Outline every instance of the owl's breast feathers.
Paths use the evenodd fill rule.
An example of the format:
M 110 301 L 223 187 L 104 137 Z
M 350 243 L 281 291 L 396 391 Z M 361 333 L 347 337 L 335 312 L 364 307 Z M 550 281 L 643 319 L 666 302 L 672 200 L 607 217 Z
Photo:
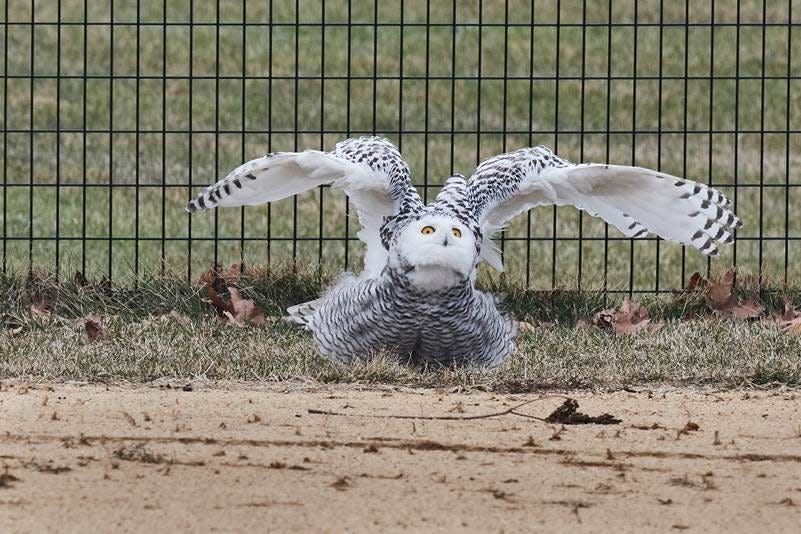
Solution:
M 417 363 L 437 363 L 446 364 L 471 362 L 491 366 L 501 363 L 514 349 L 514 323 L 498 310 L 492 297 L 476 289 L 469 280 L 445 290 L 433 292 L 423 291 L 415 287 L 403 272 L 387 269 L 381 277 L 376 279 L 345 277 L 328 292 L 309 324 L 323 355 L 344 363 L 381 351 L 388 350 Z

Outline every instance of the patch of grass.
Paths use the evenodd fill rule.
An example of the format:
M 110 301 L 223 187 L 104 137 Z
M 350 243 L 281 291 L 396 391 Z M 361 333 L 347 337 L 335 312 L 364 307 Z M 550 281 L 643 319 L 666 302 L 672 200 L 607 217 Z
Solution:
M 29 306 L 45 301 L 54 314 L 75 319 L 91 314 L 116 316 L 126 321 L 135 321 L 176 311 L 193 317 L 212 317 L 215 309 L 209 304 L 206 291 L 198 280 L 189 286 L 179 274 L 160 277 L 146 277 L 129 286 L 111 285 L 103 278 L 93 280 L 63 280 L 38 272 L 26 278 L 0 275 L 0 315 L 12 316 L 29 314 Z M 596 312 L 619 303 L 625 298 L 625 294 L 608 294 L 568 287 L 550 290 L 530 289 L 512 277 L 490 276 L 486 273 L 478 278 L 478 288 L 499 296 L 502 307 L 519 320 L 538 321 L 573 326 L 578 320 L 591 318 Z M 229 278 L 228 282 L 221 279 L 219 284 L 236 287 L 244 298 L 252 300 L 269 315 L 279 319 L 289 306 L 318 298 L 339 274 L 313 267 L 297 268 L 287 265 L 270 269 L 248 268 L 240 272 L 235 265 L 221 275 Z M 703 315 L 707 312 L 703 292 L 673 292 L 649 294 L 634 297 L 648 308 L 653 319 L 680 319 L 693 312 Z M 780 285 L 766 278 L 761 286 L 753 275 L 740 273 L 735 291 L 741 300 L 750 298 L 763 303 L 768 310 L 781 310 L 786 298 L 796 305 L 801 305 L 801 291 L 789 289 L 775 289 Z
M 0 277 L 0 315 L 0 378 L 21 377 L 96 381 L 119 380 L 145 382 L 163 378 L 190 379 L 197 377 L 226 380 L 309 380 L 323 382 L 385 383 L 424 386 L 465 385 L 516 391 L 547 386 L 570 387 L 610 386 L 656 382 L 679 384 L 801 384 L 801 337 L 780 333 L 775 326 L 754 322 L 735 322 L 715 319 L 680 322 L 687 310 L 701 308 L 703 297 L 650 296 L 645 302 L 653 318 L 669 320 L 659 332 L 644 331 L 634 336 L 621 336 L 594 328 L 574 328 L 577 319 L 587 319 L 606 305 L 600 294 L 572 290 L 541 292 L 484 281 L 486 289 L 503 292 L 506 308 L 517 317 L 554 323 L 519 335 L 517 353 L 498 370 L 410 368 L 385 355 L 351 367 L 341 367 L 319 356 L 309 334 L 278 320 L 284 307 L 316 297 L 331 278 L 313 270 L 302 272 L 285 271 L 247 272 L 234 282 L 246 298 L 251 298 L 276 320 L 265 326 L 233 327 L 220 322 L 201 287 L 189 287 L 178 279 L 143 280 L 134 288 L 119 288 L 101 285 L 62 284 L 47 278 L 25 280 Z M 100 315 L 105 332 L 100 340 L 89 341 L 80 318 L 90 314 Z M 30 305 L 46 301 L 53 312 L 47 317 L 33 312 Z M 189 317 L 185 323 L 164 315 L 174 310 Z M 785 294 L 801 305 L 801 294 Z
M 105 321 L 106 335 L 102 341 L 89 342 L 81 325 L 69 319 L 45 325 L 32 322 L 24 333 L 13 335 L 9 329 L 0 330 L 0 378 L 102 381 L 120 380 L 146 382 L 161 378 L 277 381 L 290 380 L 394 384 L 415 386 L 482 385 L 490 388 L 517 391 L 545 387 L 577 387 L 616 386 L 658 382 L 679 385 L 711 384 L 734 386 L 757 384 L 801 385 L 801 337 L 782 334 L 776 328 L 756 323 L 734 323 L 727 321 L 670 322 L 659 332 L 645 332 L 633 337 L 619 336 L 599 330 L 558 326 L 538 329 L 518 336 L 518 351 L 500 369 L 417 369 L 398 364 L 387 355 L 352 367 L 341 367 L 319 356 L 309 334 L 282 324 L 264 327 L 233 328 L 210 318 L 193 319 L 188 326 L 169 321 L 133 322 L 112 318 Z

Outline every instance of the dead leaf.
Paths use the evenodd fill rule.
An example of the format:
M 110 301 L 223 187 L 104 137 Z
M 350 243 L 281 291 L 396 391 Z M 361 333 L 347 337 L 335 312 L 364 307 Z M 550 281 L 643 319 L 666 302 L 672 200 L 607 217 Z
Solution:
M 633 301 L 626 299 L 617 310 L 613 313 L 613 330 L 618 334 L 634 334 L 648 327 L 650 320 L 649 315 L 647 310 L 639 304 Z
M 647 310 L 639 304 L 634 301 L 626 299 L 617 309 L 606 309 L 596 313 L 591 322 L 595 326 L 606 329 L 611 329 L 618 334 L 635 334 L 649 327 L 651 321 Z M 653 330 L 658 330 L 662 326 L 660 322 Z
M 245 323 L 243 321 L 227 311 L 223 311 L 223 316 L 226 320 L 226 324 L 235 326 L 240 327 L 245 327 Z
M 211 285 L 206 285 L 207 295 L 211 303 L 214 307 L 217 312 L 219 316 L 223 317 L 226 312 L 233 315 L 233 309 L 230 302 L 224 301 L 219 295 L 216 289 Z
M 230 315 L 233 315 L 235 324 L 243 326 L 247 322 L 257 325 L 262 325 L 266 323 L 266 319 L 264 311 L 260 308 L 251 300 L 242 298 L 238 290 L 232 287 L 228 287 L 231 298 L 230 302 L 232 310 Z
M 689 292 L 697 290 L 695 289 L 700 289 L 706 286 L 707 282 L 700 273 L 696 271 L 691 276 L 687 283 L 686 290 Z
M 222 267 L 218 262 L 213 268 L 205 272 L 198 277 L 198 285 L 202 287 L 210 287 L 217 288 L 221 287 L 222 278 L 219 273 Z
M 761 316 L 765 309 L 763 305 L 755 303 L 752 299 L 747 299 L 747 300 L 734 306 L 731 310 L 731 314 L 735 319 L 740 320 L 755 318 Z
M 794 307 L 792 302 L 789 298 L 785 297 L 784 301 L 783 312 L 780 318 L 784 321 L 790 322 L 796 319 L 801 318 L 801 312 Z
M 200 276 L 199 280 L 206 288 L 208 299 L 220 317 L 225 319 L 227 324 L 243 327 L 248 323 L 259 325 L 267 323 L 266 313 L 251 300 L 243 298 L 237 289 L 227 284 L 227 289 L 230 295 L 230 300 L 224 300 L 219 293 L 222 282 L 229 283 L 238 280 L 242 268 L 240 263 L 235 263 L 220 276 L 219 271 L 219 265 Z M 182 324 L 186 324 L 181 320 Z
M 82 320 L 89 340 L 94 341 L 102 339 L 106 333 L 100 317 L 96 315 L 89 315 Z
M 791 300 L 785 297 L 783 311 L 782 315 L 776 318 L 777 323 L 779 328 L 786 333 L 794 335 L 801 335 L 801 312 L 794 307 Z
M 732 268 L 725 273 L 720 279 L 709 282 L 706 294 L 706 299 L 709 306 L 714 310 L 725 313 L 730 312 L 737 304 L 733 291 L 736 269 Z
M 775 324 L 779 330 L 792 335 L 801 335 L 801 312 L 795 308 L 789 298 L 785 298 L 783 308 L 781 313 L 774 313 L 763 318 L 761 322 L 768 324 Z
M 591 320 L 591 324 L 600 328 L 604 328 L 611 327 L 613 323 L 614 319 L 614 314 L 615 310 L 611 308 L 605 309 L 595 314 Z

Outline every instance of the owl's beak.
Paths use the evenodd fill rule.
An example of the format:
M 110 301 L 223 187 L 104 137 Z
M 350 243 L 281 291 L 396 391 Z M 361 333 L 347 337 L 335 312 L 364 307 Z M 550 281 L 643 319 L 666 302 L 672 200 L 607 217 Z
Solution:
M 442 243 L 443 247 L 447 247 L 448 245 L 448 236 L 446 235 Z

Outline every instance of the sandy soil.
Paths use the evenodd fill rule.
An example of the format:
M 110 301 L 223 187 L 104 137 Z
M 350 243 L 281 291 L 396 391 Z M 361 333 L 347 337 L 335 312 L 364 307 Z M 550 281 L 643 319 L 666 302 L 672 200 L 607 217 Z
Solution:
M 516 414 L 544 417 L 564 401 L 554 393 L 521 395 L 343 387 L 274 386 L 259 388 L 242 385 L 184 390 L 172 388 L 5 384 L 0 392 L 0 532 L 154 531 L 179 530 L 223 531 L 284 530 L 341 531 L 411 530 L 644 532 L 674 530 L 796 532 L 801 524 L 801 396 L 793 391 L 715 393 L 680 390 L 605 393 L 571 392 L 583 412 L 594 416 L 607 411 L 623 421 L 616 425 L 557 425 Z M 511 413 L 490 418 L 456 419 L 502 411 L 529 400 L 534 401 Z M 345 415 L 319 414 L 308 411 L 321 410 Z

